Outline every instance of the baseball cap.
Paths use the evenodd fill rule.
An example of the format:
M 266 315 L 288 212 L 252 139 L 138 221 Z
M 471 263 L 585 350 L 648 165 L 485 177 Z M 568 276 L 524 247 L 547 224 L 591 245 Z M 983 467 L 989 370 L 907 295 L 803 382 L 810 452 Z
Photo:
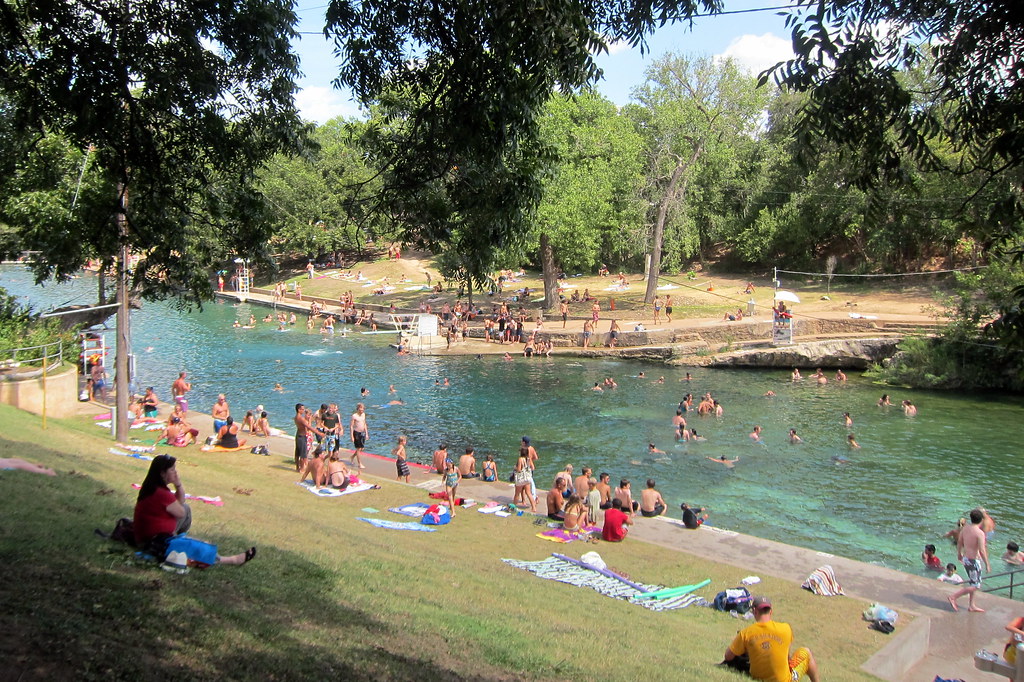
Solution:
M 530 437 L 526 436 L 523 436 L 521 441 L 527 445 L 529 445 L 531 441 Z
M 764 609 L 771 609 L 772 605 L 771 601 L 768 597 L 764 596 L 755 596 L 752 601 L 752 609 L 756 611 Z

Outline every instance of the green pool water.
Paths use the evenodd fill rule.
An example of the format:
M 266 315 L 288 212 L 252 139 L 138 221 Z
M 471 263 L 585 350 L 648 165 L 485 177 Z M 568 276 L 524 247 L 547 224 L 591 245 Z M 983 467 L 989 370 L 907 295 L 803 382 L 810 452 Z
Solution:
M 439 442 L 447 442 L 454 454 L 471 444 L 480 458 L 493 453 L 503 474 L 510 470 L 522 435 L 530 435 L 541 459 L 537 481 L 544 486 L 567 462 L 631 479 L 636 493 L 651 476 L 676 514 L 681 500 L 709 506 L 716 526 L 917 573 L 922 545 L 934 541 L 944 562 L 955 560 L 955 550 L 939 537 L 973 506 L 985 505 L 1000 523 L 990 553 L 997 559 L 1009 539 L 1024 543 L 1018 428 L 1024 420 L 1024 401 L 1018 396 L 929 392 L 881 388 L 851 372 L 847 384 L 790 383 L 788 371 L 690 369 L 692 382 L 680 382 L 687 370 L 635 362 L 564 357 L 504 360 L 499 356 L 399 357 L 387 345 L 393 338 L 354 333 L 324 337 L 300 327 L 281 333 L 268 324 L 254 330 L 232 329 L 233 320 L 267 312 L 252 305 L 209 304 L 203 311 L 180 312 L 165 304 L 147 304 L 132 316 L 139 385 L 153 385 L 164 400 L 179 369 L 188 369 L 194 382 L 191 407 L 208 411 L 218 391 L 227 394 L 235 417 L 264 404 L 273 426 L 288 427 L 295 403 L 337 402 L 348 415 L 366 386 L 372 451 L 387 453 L 400 433 L 408 436 L 411 459 L 426 462 Z M 0 271 L 0 285 L 40 306 L 89 301 L 96 283 L 90 275 L 62 286 L 33 287 L 27 271 L 7 266 Z M 723 418 L 687 415 L 688 423 L 708 441 L 677 445 L 670 422 L 678 403 L 688 391 L 698 396 L 708 391 L 725 406 Z M 850 411 L 860 450 L 849 450 L 842 412 Z M 605 377 L 614 376 L 620 387 L 598 394 L 588 389 Z M 908 419 L 897 405 L 905 397 L 919 405 L 919 415 Z M 733 470 L 704 459 L 723 455 L 741 458 Z M 406 405 L 385 407 L 391 383 Z M 753 443 L 747 435 L 758 424 L 763 427 L 763 444 Z M 787 429 L 796 428 L 805 443 L 789 445 Z M 875 404 L 884 391 L 897 406 L 882 409 Z M 648 441 L 667 453 L 648 456 Z M 272 391 L 275 382 L 284 385 L 284 394 Z M 435 386 L 447 376 L 452 386 Z

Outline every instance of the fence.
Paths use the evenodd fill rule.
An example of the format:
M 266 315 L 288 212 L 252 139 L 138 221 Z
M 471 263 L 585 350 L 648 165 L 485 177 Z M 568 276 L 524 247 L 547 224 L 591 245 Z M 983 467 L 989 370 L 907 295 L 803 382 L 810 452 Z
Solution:
M 6 358 L 0 361 L 0 368 L 13 368 L 25 365 L 50 367 L 54 365 L 61 365 L 63 358 L 63 339 L 45 344 L 11 349 L 0 351 L 0 355 Z
M 1024 573 L 1024 566 L 1004 572 L 986 575 L 985 579 L 989 586 L 982 588 L 983 592 L 993 593 L 1003 590 L 1009 590 L 1008 598 L 1014 599 L 1014 590 L 1016 586 L 1016 575 Z M 1022 576 L 1022 585 L 1019 587 L 1024 588 L 1024 576 Z M 1001 584 L 992 585 L 993 581 Z

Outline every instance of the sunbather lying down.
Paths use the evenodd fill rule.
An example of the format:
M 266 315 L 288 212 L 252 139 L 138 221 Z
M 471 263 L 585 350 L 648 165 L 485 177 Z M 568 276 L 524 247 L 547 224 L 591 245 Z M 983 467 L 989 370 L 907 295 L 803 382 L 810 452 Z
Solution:
M 52 469 L 41 465 L 35 464 L 19 458 L 0 458 L 0 470 L 22 470 L 30 472 L 52 476 L 56 476 L 56 472 Z

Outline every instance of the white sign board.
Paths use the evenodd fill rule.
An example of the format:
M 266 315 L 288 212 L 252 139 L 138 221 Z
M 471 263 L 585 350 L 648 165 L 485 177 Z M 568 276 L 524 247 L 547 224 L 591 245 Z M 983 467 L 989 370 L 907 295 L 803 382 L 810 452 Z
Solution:
M 431 314 L 424 314 L 419 316 L 418 321 L 418 336 L 438 336 L 438 316 Z

